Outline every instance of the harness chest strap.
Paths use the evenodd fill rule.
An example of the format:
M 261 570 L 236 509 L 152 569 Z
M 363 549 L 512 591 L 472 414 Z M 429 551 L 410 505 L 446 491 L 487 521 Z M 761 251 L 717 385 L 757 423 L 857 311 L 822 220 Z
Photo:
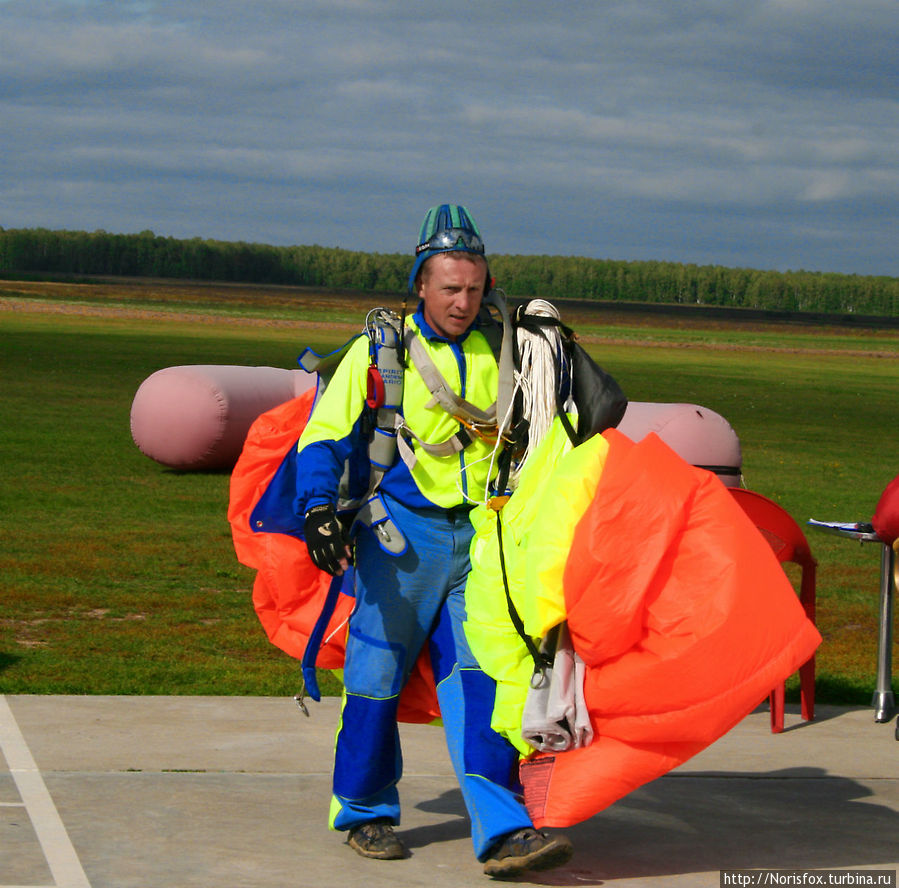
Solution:
M 511 422 L 511 408 L 515 385 L 515 373 L 512 323 L 502 291 L 490 290 L 484 298 L 484 304 L 493 306 L 499 314 L 502 321 L 502 339 L 498 361 L 499 377 L 497 399 L 484 411 L 454 392 L 413 330 L 407 329 L 403 335 L 403 345 L 432 395 L 436 403 L 470 429 L 471 433 L 467 434 L 462 430 L 446 442 L 450 447 L 439 444 L 428 444 L 412 434 L 425 450 L 436 455 L 456 453 L 484 432 L 491 436 L 503 433 Z
M 422 343 L 413 330 L 406 330 L 404 337 L 404 343 L 406 350 L 432 396 L 432 405 L 436 404 L 461 423 L 462 428 L 445 441 L 435 443 L 423 440 L 406 423 L 402 415 L 396 414 L 397 445 L 402 459 L 411 470 L 417 460 L 409 440 L 414 439 L 418 446 L 430 455 L 439 457 L 457 454 L 463 450 L 478 437 L 493 437 L 496 433 L 496 401 L 484 410 L 463 398 L 454 391 L 436 366 Z
M 417 457 L 408 439 L 413 438 L 422 449 L 433 456 L 448 456 L 456 454 L 464 450 L 476 437 L 466 428 L 461 429 L 445 441 L 437 443 L 426 442 L 416 435 L 405 423 L 402 417 L 397 414 L 397 425 L 398 433 L 396 443 L 400 456 L 411 471 L 417 462 Z
M 496 401 L 484 411 L 454 392 L 436 366 L 422 343 L 413 330 L 407 329 L 404 336 L 404 345 L 414 364 L 437 404 L 447 413 L 475 427 L 484 426 L 492 431 L 496 424 Z

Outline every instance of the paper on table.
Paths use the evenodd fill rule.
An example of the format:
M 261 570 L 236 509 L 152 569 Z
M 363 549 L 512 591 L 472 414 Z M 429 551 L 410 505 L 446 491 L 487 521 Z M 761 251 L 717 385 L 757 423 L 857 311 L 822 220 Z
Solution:
M 869 522 L 827 522 L 809 518 L 808 525 L 815 529 L 835 533 L 840 535 L 865 541 L 875 541 L 879 539 L 872 526 Z

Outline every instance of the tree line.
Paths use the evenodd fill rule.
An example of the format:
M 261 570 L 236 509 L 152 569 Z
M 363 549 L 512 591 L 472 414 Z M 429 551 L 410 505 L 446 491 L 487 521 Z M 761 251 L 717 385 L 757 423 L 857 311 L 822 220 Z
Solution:
M 148 230 L 135 234 L 34 229 L 0 229 L 0 274 L 34 273 L 154 277 L 352 289 L 398 293 L 405 289 L 411 261 L 410 255 L 369 253 L 317 246 L 273 246 L 254 243 L 161 237 Z M 570 298 L 643 303 L 723 306 L 794 312 L 899 316 L 899 278 L 802 271 L 776 271 L 654 261 L 629 261 L 541 255 L 490 255 L 490 273 L 511 298 Z

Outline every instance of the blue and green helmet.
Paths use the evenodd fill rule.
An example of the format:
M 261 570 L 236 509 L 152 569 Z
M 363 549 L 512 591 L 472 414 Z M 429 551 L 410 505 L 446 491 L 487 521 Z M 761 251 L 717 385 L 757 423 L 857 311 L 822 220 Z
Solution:
M 486 250 L 477 225 L 465 206 L 450 204 L 441 204 L 430 209 L 424 219 L 415 250 L 415 259 L 409 278 L 409 289 L 413 290 L 416 277 L 424 262 L 437 253 L 459 251 L 471 253 L 483 256 Z

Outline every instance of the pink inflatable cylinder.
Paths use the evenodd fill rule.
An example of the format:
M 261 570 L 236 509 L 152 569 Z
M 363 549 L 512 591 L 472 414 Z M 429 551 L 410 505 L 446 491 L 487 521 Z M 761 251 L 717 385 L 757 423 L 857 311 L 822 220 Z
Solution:
M 699 405 L 682 403 L 630 402 L 617 429 L 636 442 L 654 431 L 669 447 L 690 464 L 703 467 L 715 472 L 727 487 L 741 486 L 742 462 L 740 441 L 734 430 L 720 414 Z
M 145 455 L 168 467 L 184 470 L 232 469 L 237 460 L 250 426 L 259 415 L 301 394 L 315 384 L 315 375 L 302 370 L 222 365 L 190 365 L 165 368 L 154 373 L 141 384 L 133 400 L 131 411 L 131 431 L 134 442 Z

